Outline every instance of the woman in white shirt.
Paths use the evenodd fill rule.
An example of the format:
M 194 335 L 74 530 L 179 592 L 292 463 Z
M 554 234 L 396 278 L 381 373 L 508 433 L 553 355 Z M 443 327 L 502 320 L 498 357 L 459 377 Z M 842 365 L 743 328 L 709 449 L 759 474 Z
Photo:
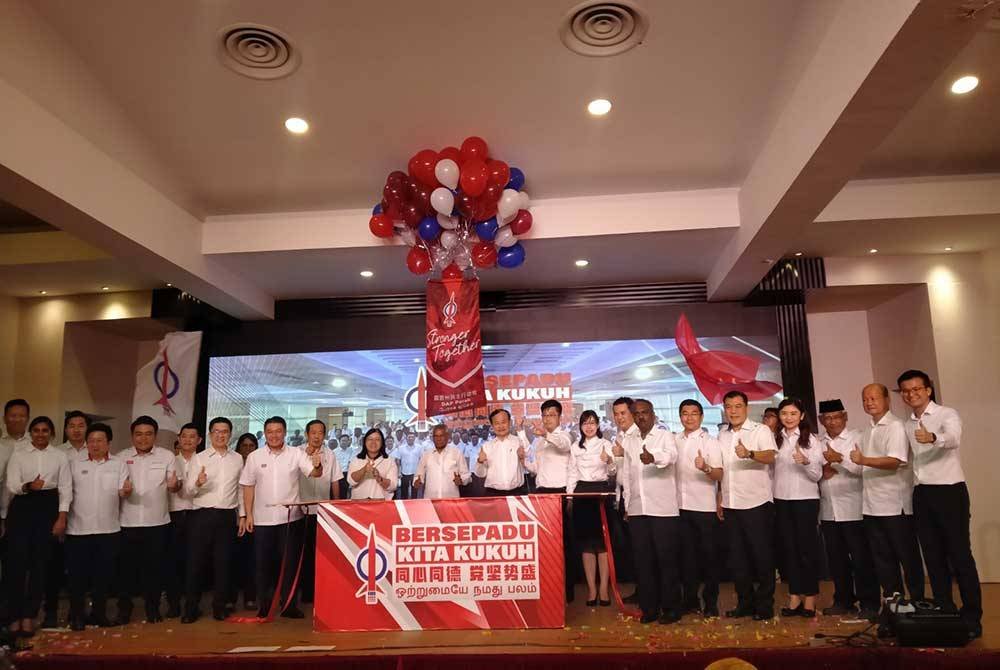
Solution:
M 362 440 L 362 449 L 350 463 L 347 477 L 351 490 L 351 500 L 375 499 L 380 500 L 391 500 L 399 479 L 398 467 L 395 460 L 387 455 L 384 437 L 380 430 L 373 428 L 366 432 Z
M 592 607 L 597 605 L 610 606 L 608 591 L 609 582 L 608 559 L 604 542 L 603 531 L 600 515 L 600 506 L 604 505 L 608 518 L 612 517 L 609 510 L 610 495 L 602 498 L 592 497 L 571 498 L 574 537 L 581 551 L 588 591 L 587 607 Z M 609 478 L 616 472 L 611 443 L 603 438 L 596 412 L 588 410 L 582 413 L 580 419 L 581 439 L 571 447 L 567 483 L 567 493 L 612 493 L 612 487 Z M 597 582 L 599 573 L 599 593 Z
M 779 405 L 779 427 L 775 433 L 775 441 L 778 448 L 774 469 L 774 489 L 776 526 L 789 584 L 789 605 L 781 610 L 782 616 L 815 617 L 815 598 L 819 591 L 818 574 L 820 555 L 818 531 L 819 497 L 818 483 L 822 476 L 822 447 L 810 425 L 803 403 L 798 399 L 786 398 Z

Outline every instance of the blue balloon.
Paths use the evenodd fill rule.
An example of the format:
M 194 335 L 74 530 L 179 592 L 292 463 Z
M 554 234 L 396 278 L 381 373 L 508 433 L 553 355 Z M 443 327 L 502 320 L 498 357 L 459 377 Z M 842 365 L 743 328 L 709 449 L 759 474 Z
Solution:
M 498 255 L 497 264 L 505 268 L 514 268 L 524 263 L 525 257 L 525 251 L 520 241 L 508 247 L 498 249 Z
M 373 215 L 377 215 L 382 213 L 383 211 L 381 204 L 379 203 L 374 206 L 372 212 Z
M 516 167 L 510 167 L 510 178 L 505 188 L 521 191 L 523 189 L 525 182 L 525 176 L 522 170 Z
M 422 219 L 418 227 L 418 232 L 421 238 L 426 241 L 431 242 L 437 239 L 441 231 L 441 228 L 437 221 L 436 217 L 429 216 Z
M 499 223 L 495 217 L 494 217 L 476 224 L 475 228 L 478 236 L 482 241 L 492 241 L 495 237 L 499 228 Z

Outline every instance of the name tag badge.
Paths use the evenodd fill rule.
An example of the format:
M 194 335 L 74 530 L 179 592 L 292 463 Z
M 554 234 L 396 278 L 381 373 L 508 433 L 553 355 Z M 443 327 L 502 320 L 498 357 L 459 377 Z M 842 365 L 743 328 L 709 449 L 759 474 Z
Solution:
M 268 464 L 264 463 L 260 465 L 262 469 L 266 469 Z
M 82 474 L 85 475 L 89 473 L 89 470 L 85 470 L 87 469 L 83 470 L 82 469 Z
M 134 460 L 130 459 L 128 460 L 126 460 L 126 464 L 129 465 L 134 465 Z

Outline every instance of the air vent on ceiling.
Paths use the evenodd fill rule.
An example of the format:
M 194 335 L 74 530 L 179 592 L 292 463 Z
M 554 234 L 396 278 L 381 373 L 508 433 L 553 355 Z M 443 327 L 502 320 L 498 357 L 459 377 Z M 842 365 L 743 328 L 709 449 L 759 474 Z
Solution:
M 572 8 L 565 16 L 559 30 L 561 39 L 567 48 L 581 55 L 600 57 L 620 54 L 642 43 L 649 26 L 648 15 L 636 5 L 628 0 L 609 2 L 597 0 L 590 0 Z
M 257 24 L 242 23 L 228 26 L 219 31 L 219 58 L 225 66 L 241 75 L 256 79 L 268 80 L 281 78 L 289 75 L 297 69 L 300 63 L 300 56 L 286 35 L 273 28 Z

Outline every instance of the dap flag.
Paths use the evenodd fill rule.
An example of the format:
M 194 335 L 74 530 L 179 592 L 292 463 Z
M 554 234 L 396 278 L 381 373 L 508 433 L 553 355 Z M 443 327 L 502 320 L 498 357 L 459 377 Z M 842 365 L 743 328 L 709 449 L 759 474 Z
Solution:
M 174 332 L 166 335 L 160 343 L 156 356 L 138 371 L 133 403 L 132 416 L 149 415 L 157 421 L 161 429 L 178 432 L 181 426 L 191 421 L 192 417 L 202 332 Z
M 426 365 L 427 375 L 426 398 L 426 414 L 432 416 L 450 414 L 486 405 L 485 401 L 479 307 L 479 282 L 475 279 L 446 279 L 429 281 L 427 285 L 426 328 Z

